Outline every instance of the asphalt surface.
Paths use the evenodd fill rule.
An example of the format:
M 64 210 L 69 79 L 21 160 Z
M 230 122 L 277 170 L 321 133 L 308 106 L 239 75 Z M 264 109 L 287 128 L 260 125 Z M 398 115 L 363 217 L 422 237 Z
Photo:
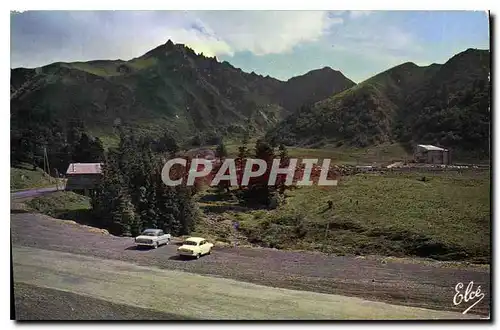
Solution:
M 282 251 L 270 249 L 226 248 L 217 249 L 210 255 L 197 260 L 179 260 L 176 255 L 176 245 L 164 246 L 158 249 L 136 249 L 131 238 L 116 237 L 99 233 L 74 223 L 55 219 L 43 215 L 27 213 L 21 210 L 13 210 L 11 216 L 12 245 L 22 246 L 125 261 L 139 265 L 208 275 L 217 277 L 228 278 L 269 286 L 359 297 L 375 301 L 380 301 L 403 305 L 462 312 L 471 304 L 463 303 L 457 306 L 453 304 L 456 283 L 461 282 L 467 285 L 470 281 L 474 281 L 474 288 L 481 285 L 481 291 L 486 293 L 486 297 L 469 312 L 488 316 L 490 305 L 490 274 L 488 269 L 446 267 L 439 263 L 421 264 L 423 263 L 385 262 L 378 258 L 359 258 L 343 256 L 331 256 L 317 253 Z
M 61 190 L 65 190 L 61 183 L 60 187 L 54 186 L 55 187 L 50 187 L 31 189 L 24 190 L 13 192 L 11 194 L 11 199 L 19 199 L 35 197 L 44 194 L 54 192 Z

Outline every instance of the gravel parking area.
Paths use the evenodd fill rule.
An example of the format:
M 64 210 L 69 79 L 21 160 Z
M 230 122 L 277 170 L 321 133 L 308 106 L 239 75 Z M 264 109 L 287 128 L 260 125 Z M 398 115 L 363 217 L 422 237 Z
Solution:
M 127 261 L 140 265 L 179 270 L 251 282 L 270 286 L 360 297 L 366 299 L 441 310 L 464 311 L 470 304 L 463 303 L 458 306 L 453 306 L 454 286 L 460 281 L 466 285 L 473 280 L 475 289 L 479 284 L 486 297 L 469 312 L 488 316 L 490 303 L 490 274 L 488 269 L 443 267 L 438 263 L 425 264 L 421 263 L 383 262 L 376 258 L 360 258 L 344 256 L 333 256 L 317 253 L 283 251 L 268 249 L 234 248 L 218 248 L 210 255 L 197 260 L 179 260 L 176 256 L 176 245 L 170 245 L 151 250 L 134 248 L 132 239 L 102 234 L 70 222 L 54 219 L 43 215 L 26 213 L 22 211 L 13 211 L 11 218 L 12 242 L 14 246 L 25 246 Z

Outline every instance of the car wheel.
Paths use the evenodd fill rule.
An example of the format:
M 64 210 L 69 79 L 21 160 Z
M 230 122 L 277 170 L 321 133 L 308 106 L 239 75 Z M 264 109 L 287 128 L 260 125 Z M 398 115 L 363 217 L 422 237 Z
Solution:
M 210 255 L 211 253 L 211 249 L 209 249 L 207 253 L 207 255 Z
M 199 252 L 196 256 L 196 259 L 199 259 L 201 255 Z
M 155 241 L 154 248 L 157 249 L 159 245 L 157 241 L 156 243 Z

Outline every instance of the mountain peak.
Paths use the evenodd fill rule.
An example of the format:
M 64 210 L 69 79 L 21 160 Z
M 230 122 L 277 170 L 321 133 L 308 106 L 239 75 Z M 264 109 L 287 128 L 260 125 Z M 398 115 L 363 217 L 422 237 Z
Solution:
M 319 69 L 316 69 L 312 70 L 305 74 L 312 73 L 326 73 L 341 72 L 336 70 L 335 70 L 329 66 L 325 66 Z
M 324 68 L 312 70 L 302 75 L 290 78 L 283 87 L 280 93 L 281 104 L 285 109 L 294 110 L 305 104 L 313 104 L 354 86 L 354 82 L 347 78 L 339 71 L 334 70 L 330 67 L 326 66 Z
M 175 45 L 174 44 L 171 40 L 172 39 L 168 39 L 168 40 L 165 44 L 165 46 L 169 47 L 167 48 L 171 48 Z
M 187 54 L 194 53 L 192 49 L 188 47 L 184 44 L 179 43 L 175 43 L 170 39 L 168 39 L 166 43 L 158 46 L 144 54 L 142 57 L 160 57 L 164 56 L 173 51 Z
M 490 51 L 487 49 L 468 48 L 468 49 L 457 54 L 452 57 L 449 61 L 452 61 L 458 59 L 462 59 L 472 57 L 478 57 L 489 56 Z
M 403 67 L 407 68 L 405 67 L 412 68 L 419 67 L 418 65 L 413 62 L 407 61 L 409 62 L 406 62 L 398 66 L 399 67 Z

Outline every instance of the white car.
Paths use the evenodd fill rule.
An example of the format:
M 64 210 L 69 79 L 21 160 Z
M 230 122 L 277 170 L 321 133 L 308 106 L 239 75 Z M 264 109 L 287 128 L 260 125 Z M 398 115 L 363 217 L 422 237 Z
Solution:
M 138 246 L 147 246 L 157 248 L 161 245 L 169 244 L 171 239 L 171 234 L 165 234 L 163 230 L 159 229 L 146 229 L 140 235 L 135 238 L 135 244 Z
M 179 247 L 177 251 L 180 257 L 184 257 L 186 256 L 198 258 L 203 255 L 207 255 L 211 253 L 211 250 L 214 245 L 210 243 L 205 239 L 200 237 L 189 237 L 183 242 L 182 246 Z

